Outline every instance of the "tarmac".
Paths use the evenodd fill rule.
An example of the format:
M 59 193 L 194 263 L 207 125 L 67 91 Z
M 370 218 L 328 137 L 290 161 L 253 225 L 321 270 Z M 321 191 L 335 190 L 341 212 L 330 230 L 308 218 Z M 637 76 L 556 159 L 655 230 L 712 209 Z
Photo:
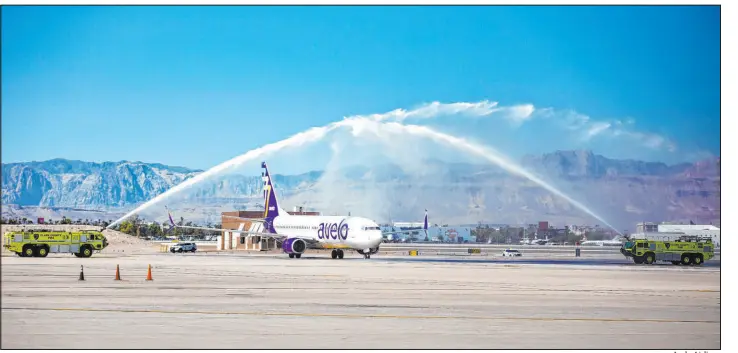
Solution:
M 466 256 L 465 261 L 453 261 L 453 257 L 377 255 L 368 260 L 352 253 L 342 260 L 332 260 L 327 253 L 306 254 L 300 259 L 290 259 L 283 255 L 205 254 L 129 254 L 106 253 L 87 258 L 53 254 L 46 258 L 2 257 L 2 349 L 216 349 L 229 348 L 360 349 L 455 349 L 642 349 L 705 350 L 720 349 L 720 266 L 650 266 L 621 263 L 603 265 L 565 262 L 579 261 L 572 256 L 557 263 L 540 255 L 526 260 Z M 149 263 L 152 267 L 152 281 L 146 280 Z M 121 281 L 115 281 L 116 264 L 120 269 Z M 84 266 L 84 281 L 79 281 L 80 266 Z

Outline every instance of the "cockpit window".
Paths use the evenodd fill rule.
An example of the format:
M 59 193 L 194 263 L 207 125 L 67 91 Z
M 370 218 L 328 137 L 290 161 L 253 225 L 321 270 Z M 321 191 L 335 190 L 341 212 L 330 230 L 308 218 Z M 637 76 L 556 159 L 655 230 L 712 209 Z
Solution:
M 380 230 L 380 228 L 378 227 L 362 227 L 362 230 Z

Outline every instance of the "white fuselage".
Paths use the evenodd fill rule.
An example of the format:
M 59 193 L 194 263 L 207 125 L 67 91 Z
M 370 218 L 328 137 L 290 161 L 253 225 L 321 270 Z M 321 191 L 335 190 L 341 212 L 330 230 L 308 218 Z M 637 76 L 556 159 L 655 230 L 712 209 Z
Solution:
M 586 246 L 618 246 L 622 245 L 622 242 L 618 240 L 604 240 L 602 241 L 585 241 L 581 242 L 581 245 Z
M 321 248 L 339 248 L 363 250 L 377 248 L 382 240 L 382 234 L 378 225 L 369 219 L 358 217 L 328 216 L 312 216 L 290 215 L 284 216 L 280 215 L 274 218 L 273 226 L 277 233 L 289 237 L 296 237 L 314 239 L 319 243 Z

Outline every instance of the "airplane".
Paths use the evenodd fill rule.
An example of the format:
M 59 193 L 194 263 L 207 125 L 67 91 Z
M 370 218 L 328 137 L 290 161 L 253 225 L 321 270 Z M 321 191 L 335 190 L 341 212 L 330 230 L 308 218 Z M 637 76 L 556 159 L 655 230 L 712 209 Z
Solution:
M 262 162 L 264 187 L 265 212 L 263 218 L 245 218 L 230 216 L 223 217 L 259 223 L 258 231 L 243 230 L 244 223 L 238 230 L 217 228 L 182 226 L 176 226 L 169 212 L 170 227 L 209 230 L 260 236 L 274 239 L 282 242 L 281 250 L 291 258 L 299 258 L 308 249 L 332 249 L 331 255 L 333 259 L 343 259 L 345 250 L 354 250 L 368 259 L 379 251 L 379 247 L 385 235 L 392 234 L 415 232 L 419 230 L 395 231 L 382 232 L 377 223 L 367 218 L 347 216 L 319 216 L 291 215 L 280 207 L 266 162 Z M 428 215 L 426 209 L 423 229 L 427 237 L 428 227 Z
M 611 240 L 588 240 L 587 241 L 586 236 L 584 236 L 580 245 L 587 246 L 620 246 L 624 243 L 621 237 L 617 236 Z
M 533 240 L 530 241 L 530 245 L 544 245 L 548 244 L 550 240 L 549 239 L 547 234 L 545 238 L 546 239 L 538 239 L 536 235 Z

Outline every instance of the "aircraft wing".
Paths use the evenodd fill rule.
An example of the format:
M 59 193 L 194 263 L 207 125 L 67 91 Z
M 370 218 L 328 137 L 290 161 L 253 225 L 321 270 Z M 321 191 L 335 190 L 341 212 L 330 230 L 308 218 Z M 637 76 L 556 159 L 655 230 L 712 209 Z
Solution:
M 296 238 L 305 241 L 309 248 L 321 248 L 318 241 L 314 239 L 310 238 L 296 237 L 292 237 L 288 235 L 271 233 L 260 232 L 256 232 L 245 230 L 238 230 L 218 228 L 197 227 L 191 226 L 179 226 L 175 225 L 172 227 L 178 228 L 195 229 L 215 231 L 229 232 L 241 234 L 261 236 L 267 238 L 272 238 L 276 240 L 284 240 L 288 238 Z
M 280 235 L 272 233 L 260 232 L 256 232 L 245 230 L 240 230 L 217 228 L 200 227 L 190 226 L 182 226 L 176 225 L 171 214 L 167 208 L 168 217 L 170 222 L 170 227 L 165 231 L 168 232 L 175 228 L 193 229 L 213 231 L 228 232 L 233 232 L 241 234 L 257 235 L 267 237 L 278 238 L 282 237 Z M 232 216 L 224 216 L 222 217 L 235 218 L 250 221 L 265 221 L 262 219 L 251 219 L 243 218 Z
M 232 229 L 214 228 L 203 227 L 185 226 L 181 226 L 175 225 L 172 227 L 177 228 L 193 229 L 206 230 L 213 231 L 228 232 L 243 234 L 258 235 L 266 237 L 271 237 L 278 238 L 283 236 L 272 233 L 260 232 L 256 232 L 245 230 L 236 230 Z
M 261 218 L 246 218 L 234 216 L 222 215 L 222 218 L 226 218 L 240 220 L 244 221 L 257 222 L 261 223 L 265 222 L 265 219 Z
M 292 237 L 288 235 L 263 232 L 257 232 L 246 230 L 240 230 L 217 228 L 200 227 L 190 226 L 181 226 L 175 225 L 171 228 L 177 228 L 194 229 L 214 231 L 227 232 L 249 235 L 254 235 L 269 238 L 273 238 L 276 240 L 283 240 L 289 238 L 296 238 L 300 239 L 304 241 L 309 245 L 315 245 L 319 242 L 311 238 L 296 237 Z
M 175 224 L 169 209 L 166 210 L 169 217 L 170 227 L 165 231 L 168 232 L 175 228 L 196 229 L 220 232 L 228 232 L 242 234 L 255 235 L 267 238 L 272 238 L 276 240 L 284 240 L 288 238 L 295 238 L 303 240 L 310 248 L 320 248 L 319 243 L 316 239 L 299 237 L 292 237 L 285 234 L 281 234 L 261 232 L 256 232 L 248 230 L 232 229 L 216 228 L 185 226 L 179 226 Z M 222 217 L 233 218 L 247 221 L 258 222 L 264 222 L 264 219 L 243 218 L 234 216 L 224 216 Z

